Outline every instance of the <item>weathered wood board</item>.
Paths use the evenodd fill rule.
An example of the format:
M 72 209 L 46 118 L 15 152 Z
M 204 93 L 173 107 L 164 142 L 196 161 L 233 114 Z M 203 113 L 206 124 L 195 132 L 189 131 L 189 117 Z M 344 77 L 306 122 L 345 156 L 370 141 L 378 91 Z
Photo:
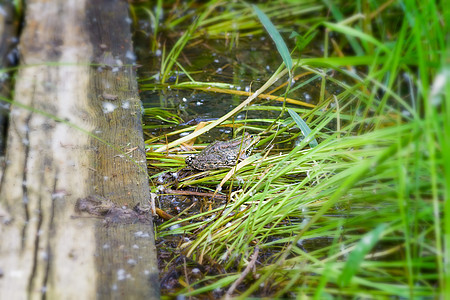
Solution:
M 0 73 L 0 96 L 9 99 L 10 97 L 10 89 L 11 83 L 10 76 L 12 72 L 7 71 L 8 67 L 14 66 L 15 62 L 14 47 L 16 46 L 18 22 L 15 22 L 14 13 L 14 8 L 11 2 L 3 0 L 0 0 L 0 69 L 2 70 Z M 4 134 L 6 131 L 7 122 L 7 117 L 9 110 L 9 104 L 0 98 L 0 155 L 3 155 L 5 144 L 5 138 Z
M 104 1 L 70 0 L 29 0 L 26 5 L 25 24 L 20 40 L 21 67 L 16 80 L 14 103 L 11 110 L 5 161 L 0 176 L 0 299 L 46 298 L 51 299 L 151 299 L 158 298 L 158 275 L 151 217 L 142 209 L 149 199 L 148 181 L 141 123 L 141 106 L 132 64 L 134 60 L 127 3 L 119 0 Z M 109 209 L 92 211 L 81 208 L 79 203 L 90 199 L 102 199 L 99 204 L 112 203 Z M 142 210 L 133 210 L 138 205 Z

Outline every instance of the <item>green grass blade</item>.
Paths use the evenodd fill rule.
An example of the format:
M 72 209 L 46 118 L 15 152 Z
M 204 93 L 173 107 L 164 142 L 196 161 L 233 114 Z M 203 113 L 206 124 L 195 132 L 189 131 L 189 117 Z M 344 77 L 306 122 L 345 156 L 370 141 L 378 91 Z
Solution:
M 348 36 L 351 36 L 360 38 L 360 39 L 373 44 L 377 46 L 380 50 L 385 50 L 383 51 L 388 52 L 390 51 L 388 47 L 384 44 L 372 36 L 368 35 L 363 32 L 342 24 L 337 24 L 328 22 L 324 22 L 324 25 L 334 31 L 340 32 Z
M 331 13 L 335 19 L 339 22 L 343 21 L 345 18 L 338 6 L 339 6 L 339 2 L 328 0 L 324 0 L 324 2 Z M 364 50 L 363 48 L 353 36 L 348 36 L 346 37 L 357 56 L 361 56 L 365 54 Z
M 365 257 L 374 246 L 380 239 L 384 231 L 387 227 L 387 224 L 381 224 L 373 230 L 369 232 L 363 236 L 349 256 L 347 261 L 341 274 L 337 281 L 341 287 L 347 287 L 358 270 Z
M 267 16 L 267 15 L 262 12 L 256 5 L 252 5 L 253 8 L 261 22 L 264 26 L 274 42 L 275 42 L 277 49 L 281 56 L 287 68 L 290 70 L 292 69 L 293 65 L 290 53 L 283 39 L 276 28 Z
M 290 109 L 288 109 L 288 111 L 290 115 L 297 125 L 305 137 L 305 138 L 309 136 L 311 132 L 311 130 L 301 117 L 294 111 Z M 313 135 L 311 138 L 312 139 L 309 143 L 310 147 L 312 148 L 317 146 L 318 144 L 317 140 L 316 140 Z

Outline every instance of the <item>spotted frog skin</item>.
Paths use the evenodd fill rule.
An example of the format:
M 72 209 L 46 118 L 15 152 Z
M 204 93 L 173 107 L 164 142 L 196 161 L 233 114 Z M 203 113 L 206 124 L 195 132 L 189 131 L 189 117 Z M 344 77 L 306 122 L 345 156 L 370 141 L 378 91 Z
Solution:
M 238 161 L 246 159 L 250 154 L 255 144 L 260 140 L 260 136 L 245 134 L 244 137 L 240 137 L 227 141 L 216 141 L 210 144 L 202 151 L 197 155 L 190 155 L 185 160 L 187 165 L 193 168 L 201 171 L 232 167 L 236 165 Z

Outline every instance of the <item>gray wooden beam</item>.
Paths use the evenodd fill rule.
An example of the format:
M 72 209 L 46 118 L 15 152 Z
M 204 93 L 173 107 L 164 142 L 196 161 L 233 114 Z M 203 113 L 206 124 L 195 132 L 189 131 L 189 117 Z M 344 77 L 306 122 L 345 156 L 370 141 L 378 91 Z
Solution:
M 133 55 L 127 5 L 126 1 L 30 0 L 27 4 L 24 29 L 20 38 L 21 66 L 17 78 L 6 151 L 5 164 L 0 175 L 0 291 L 0 299 L 48 298 L 53 299 L 87 299 L 100 298 L 154 299 L 159 297 L 156 257 L 151 216 L 143 209 L 149 199 L 148 180 L 141 123 L 141 107 L 132 63 Z

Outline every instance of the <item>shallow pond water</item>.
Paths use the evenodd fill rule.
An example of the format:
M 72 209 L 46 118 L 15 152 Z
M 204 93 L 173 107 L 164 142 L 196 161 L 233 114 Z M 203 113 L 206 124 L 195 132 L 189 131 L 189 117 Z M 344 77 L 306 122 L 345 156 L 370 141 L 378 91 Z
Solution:
M 178 122 L 163 120 L 152 115 L 144 115 L 144 134 L 146 139 L 157 137 L 198 124 L 199 122 L 216 120 L 240 104 L 247 97 L 207 91 L 172 88 L 173 84 L 190 80 L 180 68 L 169 78 L 165 87 L 158 86 L 158 82 L 163 50 L 150 51 L 148 46 L 151 42 L 150 37 L 138 33 L 136 41 L 139 67 L 138 74 L 142 85 L 153 83 L 155 88 L 140 91 L 144 108 L 158 108 L 171 112 L 180 118 Z M 239 44 L 232 45 L 225 39 L 214 40 L 203 38 L 187 44 L 179 58 L 179 62 L 196 81 L 226 83 L 232 85 L 234 90 L 251 92 L 260 88 L 279 66 L 282 60 L 270 38 L 264 35 L 239 38 Z M 193 176 L 195 172 L 178 168 L 162 169 L 150 161 L 149 176 L 154 176 L 152 189 L 158 189 L 158 207 L 167 214 L 166 219 L 155 218 L 156 225 L 164 224 L 167 220 L 184 219 L 213 210 L 216 212 L 174 226 L 186 225 L 195 222 L 210 222 L 221 213 L 221 209 L 229 200 L 226 193 L 218 193 L 213 200 L 212 196 L 215 186 L 209 188 L 194 186 L 180 188 L 179 178 Z M 207 259 L 200 264 L 187 257 L 181 248 L 182 244 L 194 240 L 195 236 L 166 235 L 157 239 L 158 258 L 161 275 L 162 294 L 172 294 L 184 287 L 179 280 L 196 281 L 205 277 L 226 273 L 222 266 L 213 261 Z M 306 83 L 288 96 L 309 103 L 315 103 L 319 99 L 321 78 L 313 75 L 307 75 L 295 83 Z M 195 143 L 207 143 L 216 140 L 227 140 L 233 137 L 235 127 L 228 126 L 214 128 L 197 139 Z M 280 112 L 273 110 L 243 110 L 233 118 L 237 122 L 249 119 L 272 120 L 278 117 Z M 323 247 L 330 244 L 332 240 L 316 238 L 312 241 L 304 241 L 302 246 L 305 251 L 318 247 Z M 174 44 L 179 35 L 171 33 L 159 37 L 160 45 L 166 45 L 166 52 L 170 51 L 170 44 Z M 253 105 L 258 106 L 282 106 L 282 102 L 258 98 Z M 184 136 L 193 130 L 158 141 L 164 143 Z M 270 122 L 251 123 L 254 130 L 268 126 Z M 284 151 L 291 149 L 294 145 L 291 141 L 278 146 L 277 151 L 284 147 Z M 321 55 L 321 49 L 310 48 L 307 55 Z M 242 184 L 236 179 L 232 187 L 233 192 L 240 189 Z M 275 254 L 269 251 L 261 251 L 261 257 L 268 258 Z M 225 291 L 217 290 L 211 296 L 218 297 L 223 296 Z M 141 21 L 142 29 L 151 27 Z M 275 86 L 282 84 L 284 80 L 280 80 Z M 298 107 L 287 103 L 287 107 Z M 293 40 L 287 42 L 293 47 Z M 234 271 L 233 266 L 227 271 Z M 330 85 L 330 89 L 337 88 Z

